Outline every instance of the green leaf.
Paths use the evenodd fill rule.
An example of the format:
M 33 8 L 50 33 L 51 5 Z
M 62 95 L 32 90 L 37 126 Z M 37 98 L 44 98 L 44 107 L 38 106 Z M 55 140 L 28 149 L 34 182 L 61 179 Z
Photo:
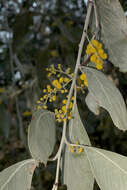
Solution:
M 92 93 L 88 93 L 85 99 L 86 103 L 86 104 L 91 111 L 96 115 L 99 115 L 100 110 L 99 112 L 99 107 L 98 103 L 97 103 L 95 98 L 94 97 Z
M 104 42 L 105 46 L 108 50 L 109 56 L 109 60 L 116 66 L 120 68 L 120 71 L 125 72 L 127 72 L 127 19 L 123 10 L 118 0 L 96 0 L 97 12 L 101 27 L 101 40 Z M 95 28 L 94 22 L 93 24 L 94 25 L 93 27 Z
M 48 111 L 41 110 L 37 110 L 33 115 L 33 119 L 30 124 L 29 126 L 28 135 L 28 144 L 32 157 L 36 160 L 40 162 L 42 162 L 46 165 L 49 157 L 52 153 L 55 145 L 56 136 L 55 118 L 53 113 Z
M 69 147 L 66 147 L 64 161 L 64 182 L 67 186 L 67 189 L 70 190 L 82 190 L 86 189 L 89 190 L 93 190 L 94 179 L 91 172 L 89 163 L 87 159 L 85 151 L 80 154 L 74 153 L 71 152 Z M 74 143 L 78 140 L 80 144 L 90 145 L 90 142 L 88 136 L 82 123 L 79 115 L 77 106 L 75 103 L 74 108 L 73 115 L 74 119 L 71 120 L 69 124 L 69 135 L 70 141 Z
M 88 68 L 84 68 L 83 70 L 86 74 L 87 77 L 88 87 L 89 92 L 93 94 L 94 98 L 100 107 L 102 107 L 108 111 L 114 123 L 119 129 L 123 130 L 127 130 L 127 112 L 125 104 L 123 98 L 120 93 L 118 89 L 115 86 L 112 81 L 107 78 L 103 73 L 95 69 L 86 67 Z
M 101 149 L 90 147 L 85 147 L 85 151 L 87 155 L 89 161 L 95 178 L 99 186 L 102 190 L 123 190 L 127 189 L 127 157 L 108 151 Z
M 0 190 L 29 190 L 31 186 L 31 183 L 34 170 L 36 168 L 36 164 L 35 160 L 31 159 L 30 159 L 23 161 L 11 166 L 10 167 L 6 169 L 1 172 L 0 173 Z

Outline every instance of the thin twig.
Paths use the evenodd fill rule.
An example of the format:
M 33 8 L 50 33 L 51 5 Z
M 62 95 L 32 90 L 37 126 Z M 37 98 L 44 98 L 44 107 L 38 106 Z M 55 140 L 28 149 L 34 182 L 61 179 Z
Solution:
M 23 144 L 26 145 L 24 132 L 23 129 L 23 125 L 22 118 L 20 112 L 19 103 L 18 98 L 16 95 L 15 98 L 16 110 L 19 123 L 19 128 L 20 132 L 19 132 L 21 140 L 25 143 Z M 13 53 L 11 44 L 9 44 L 10 59 L 10 63 L 12 76 L 12 77 L 15 77 L 14 76 L 14 72 L 13 57 Z M 14 87 L 15 85 L 15 79 L 13 78 L 13 85 Z
M 16 65 L 21 73 L 22 77 L 26 76 L 25 75 L 24 69 L 18 58 L 16 54 L 14 56 L 14 60 Z
M 99 27 L 99 24 L 98 19 L 97 10 L 95 2 L 93 4 L 94 9 L 95 19 L 96 29 L 100 28 Z

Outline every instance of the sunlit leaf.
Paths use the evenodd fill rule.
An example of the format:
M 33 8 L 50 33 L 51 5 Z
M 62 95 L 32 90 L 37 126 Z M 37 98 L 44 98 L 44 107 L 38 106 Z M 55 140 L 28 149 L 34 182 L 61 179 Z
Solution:
M 97 12 L 101 27 L 101 40 L 104 42 L 105 46 L 108 50 L 109 55 L 109 59 L 115 66 L 119 67 L 122 72 L 127 72 L 127 28 L 127 19 L 123 10 L 118 0 L 96 0 Z
M 95 178 L 98 184 L 102 190 L 123 190 L 127 189 L 127 157 L 108 151 L 101 149 L 90 147 L 86 147 L 85 150 L 86 153 L 88 158 Z
M 119 91 L 115 86 L 112 81 L 107 78 L 102 72 L 95 70 L 97 69 L 89 68 L 88 67 L 83 69 L 86 74 L 88 83 L 88 88 L 89 92 L 93 95 L 96 102 L 98 102 L 98 104 L 99 106 L 104 108 L 109 112 L 112 119 L 114 123 L 119 129 L 126 130 L 127 128 L 127 112 L 125 104 L 123 99 L 122 96 Z
M 31 159 L 30 159 L 23 161 L 11 166 L 10 167 L 6 169 L 1 172 L 0 173 L 0 190 L 29 190 L 31 186 L 31 183 L 34 170 L 36 168 L 36 164 L 35 160 Z
M 33 118 L 29 126 L 28 135 L 28 144 L 32 157 L 36 160 L 42 162 L 46 165 L 47 161 L 49 157 L 52 153 L 54 148 L 55 142 L 55 118 L 53 113 L 48 111 L 41 110 L 37 110 L 33 115 Z
M 86 189 L 89 190 L 93 190 L 93 187 L 94 179 L 91 172 L 88 160 L 87 159 L 86 154 L 85 152 L 79 153 L 81 154 L 71 152 L 69 147 L 66 147 L 65 153 L 64 164 L 64 184 L 66 184 L 68 190 L 82 190 Z M 74 119 L 71 120 L 68 127 L 69 127 L 69 135 L 70 141 L 74 143 L 77 141 L 81 144 L 85 144 L 90 145 L 90 142 L 88 136 L 82 123 L 79 115 L 77 105 L 75 104 L 73 115 Z

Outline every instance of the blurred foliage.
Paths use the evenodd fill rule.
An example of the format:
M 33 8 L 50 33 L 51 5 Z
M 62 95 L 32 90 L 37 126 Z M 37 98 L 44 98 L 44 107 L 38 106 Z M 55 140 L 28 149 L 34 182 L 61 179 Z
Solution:
M 61 64 L 64 68 L 71 67 L 73 72 L 78 49 L 78 45 L 82 31 L 86 13 L 86 6 L 83 0 L 70 0 L 66 1 L 58 0 L 0 0 L 0 7 L 1 10 L 0 15 L 0 170 L 1 170 L 19 161 L 30 157 L 26 141 L 28 127 L 31 117 L 33 107 L 36 103 L 36 100 L 40 97 L 42 90 L 49 81 L 47 78 L 45 68 L 51 64 Z M 79 92 L 78 99 L 78 104 L 83 122 L 87 129 L 93 145 L 99 147 L 114 151 L 127 156 L 127 147 L 126 145 L 127 133 L 123 133 L 114 127 L 110 117 L 103 109 L 100 116 L 95 116 L 90 112 L 85 104 L 85 99 Z M 32 189 L 40 190 L 45 189 L 51 189 L 55 174 L 55 163 L 49 163 L 46 169 L 42 164 L 35 172 Z M 114 67 L 107 63 L 105 71 L 108 77 L 112 77 L 114 81 L 119 88 L 126 102 L 127 99 L 127 74 L 122 74 Z M 56 146 L 56 151 L 57 151 L 61 134 L 61 129 L 58 129 L 58 138 Z M 121 3 L 124 9 L 127 10 L 127 1 L 121 0 Z M 60 185 L 60 190 L 64 189 L 64 186 Z

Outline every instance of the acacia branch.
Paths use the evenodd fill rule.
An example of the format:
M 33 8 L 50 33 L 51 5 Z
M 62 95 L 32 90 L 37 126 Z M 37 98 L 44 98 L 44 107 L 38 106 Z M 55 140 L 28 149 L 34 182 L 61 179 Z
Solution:
M 85 21 L 85 25 L 84 26 L 83 32 L 79 46 L 79 48 L 76 64 L 74 73 L 74 77 L 72 83 L 69 93 L 67 102 L 66 106 L 66 110 L 68 110 L 68 109 L 71 99 L 74 89 L 76 83 L 76 79 L 77 77 L 78 71 L 80 64 L 82 52 L 84 44 L 85 38 L 86 40 L 86 35 L 89 23 L 91 12 L 93 4 L 94 3 L 89 2 L 88 9 Z M 57 163 L 56 176 L 55 183 L 52 190 L 57 190 L 58 186 L 59 176 L 60 163 L 61 157 L 63 146 L 66 142 L 66 133 L 67 121 L 64 121 L 63 128 L 62 137 L 59 149 L 56 156 L 54 157 L 57 159 Z M 67 119 L 67 114 L 66 117 Z

